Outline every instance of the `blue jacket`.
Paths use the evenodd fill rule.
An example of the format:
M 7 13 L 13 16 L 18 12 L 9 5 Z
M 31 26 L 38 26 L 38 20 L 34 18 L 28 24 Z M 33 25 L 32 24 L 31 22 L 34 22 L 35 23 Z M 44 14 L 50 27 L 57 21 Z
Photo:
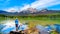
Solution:
M 18 19 L 16 19 L 15 22 L 15 24 L 18 24 Z

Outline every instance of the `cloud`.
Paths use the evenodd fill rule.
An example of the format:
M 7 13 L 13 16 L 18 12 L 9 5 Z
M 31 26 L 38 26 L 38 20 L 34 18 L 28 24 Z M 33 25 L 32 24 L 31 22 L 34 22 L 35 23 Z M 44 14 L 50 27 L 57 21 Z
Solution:
M 40 8 L 44 8 L 49 7 L 55 5 L 60 4 L 60 1 L 56 0 L 38 0 L 28 5 L 24 5 L 22 8 L 22 10 L 26 9 L 30 7 L 39 9 Z
M 31 8 L 30 7 L 39 9 L 44 8 L 51 7 L 51 6 L 60 4 L 60 1 L 58 0 L 36 0 L 36 1 L 30 4 L 24 4 L 24 6 L 18 8 L 18 6 L 16 6 L 6 9 L 6 11 L 11 12 L 19 12 L 23 10 L 26 10 L 27 8 Z M 8 2 L 8 1 L 7 0 L 7 2 Z
M 3 9 L 8 12 L 19 12 L 19 10 L 17 6 L 12 7 Z
M 19 9 L 21 10 L 19 11 L 25 10 L 31 6 L 29 5 L 25 5 Z
M 59 1 L 53 0 L 55 1 L 51 1 L 44 4 L 39 5 L 39 7 L 37 4 L 37 8 L 44 8 L 49 7 L 60 4 L 60 1 Z
M 23 10 L 25 10 L 31 6 L 29 5 L 25 5 L 22 7 L 18 6 L 14 6 L 9 8 L 5 8 L 4 11 L 11 12 L 19 12 Z

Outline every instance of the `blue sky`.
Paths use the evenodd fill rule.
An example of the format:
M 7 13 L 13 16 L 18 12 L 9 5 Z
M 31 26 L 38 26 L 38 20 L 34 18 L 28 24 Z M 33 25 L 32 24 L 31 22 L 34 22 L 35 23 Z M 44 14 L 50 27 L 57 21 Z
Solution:
M 6 8 L 8 8 L 16 6 L 20 6 L 20 7 L 24 5 L 25 4 L 29 4 L 35 1 L 36 0 L 0 0 L 0 9 L 3 8 L 1 9 Z
M 52 10 L 60 10 L 60 0 L 0 0 L 0 10 L 10 11 L 9 12 L 12 10 L 18 11 L 21 10 L 21 11 L 31 7 L 34 8 L 39 9 L 46 8 Z M 19 8 L 19 9 L 18 10 L 18 8 Z

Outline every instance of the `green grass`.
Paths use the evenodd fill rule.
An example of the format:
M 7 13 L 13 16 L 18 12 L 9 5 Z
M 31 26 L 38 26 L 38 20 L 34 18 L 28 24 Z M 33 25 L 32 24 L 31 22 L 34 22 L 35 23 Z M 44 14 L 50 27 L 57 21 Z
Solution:
M 22 22 L 27 21 L 31 24 L 38 24 L 42 25 L 53 24 L 60 24 L 60 17 L 55 17 L 57 18 L 52 17 L 54 18 L 46 17 L 23 17 L 25 18 L 21 17 L 17 17 L 21 23 Z M 17 18 L 10 18 L 6 17 L 8 18 L 2 17 L 0 17 L 0 22 L 4 20 L 10 19 L 14 19 L 15 20 Z
M 60 24 L 60 17 L 55 17 L 57 18 L 52 17 L 54 18 L 46 17 L 23 17 L 25 18 L 21 17 L 17 17 L 20 22 L 23 23 L 25 20 L 25 22 L 28 21 L 28 25 L 30 28 L 36 26 L 34 25 L 38 25 L 39 24 L 44 26 L 47 25 Z M 2 17 L 0 17 L 0 21 L 3 21 L 9 19 L 14 19 L 15 20 L 17 18 L 13 17 L 15 18 L 10 18 L 6 17 L 8 18 Z M 52 32 L 52 34 L 53 34 L 53 33 Z
M 60 18 L 54 18 L 50 19 L 52 18 L 40 17 L 36 17 L 38 18 L 18 18 L 21 22 L 26 21 L 28 21 L 31 25 L 36 24 L 44 25 L 51 24 L 60 24 Z

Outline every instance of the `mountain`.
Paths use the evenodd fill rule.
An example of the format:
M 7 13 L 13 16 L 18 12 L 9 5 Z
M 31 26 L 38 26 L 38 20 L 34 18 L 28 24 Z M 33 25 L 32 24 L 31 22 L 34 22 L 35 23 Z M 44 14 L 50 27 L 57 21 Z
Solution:
M 7 14 L 8 12 L 0 10 L 0 14 Z
M 2 14 L 8 16 L 20 16 L 31 15 L 39 15 L 44 14 L 42 15 L 47 14 L 51 14 L 56 13 L 60 13 L 60 10 L 51 10 L 43 9 L 38 11 L 38 10 L 34 8 L 35 9 L 31 8 L 27 8 L 29 9 L 18 12 L 20 13 L 16 12 L 9 12 L 1 10 L 0 9 L 0 14 Z
M 13 12 L 15 13 L 5 11 L 1 10 L 0 9 L 0 14 L 2 14 L 8 16 L 14 16 L 18 14 L 18 12 Z
M 38 11 L 37 9 L 28 8 L 27 10 L 24 10 L 19 13 L 19 15 L 39 15 L 44 14 L 42 15 L 48 14 L 59 13 L 60 13 L 60 10 L 51 10 L 43 9 Z

